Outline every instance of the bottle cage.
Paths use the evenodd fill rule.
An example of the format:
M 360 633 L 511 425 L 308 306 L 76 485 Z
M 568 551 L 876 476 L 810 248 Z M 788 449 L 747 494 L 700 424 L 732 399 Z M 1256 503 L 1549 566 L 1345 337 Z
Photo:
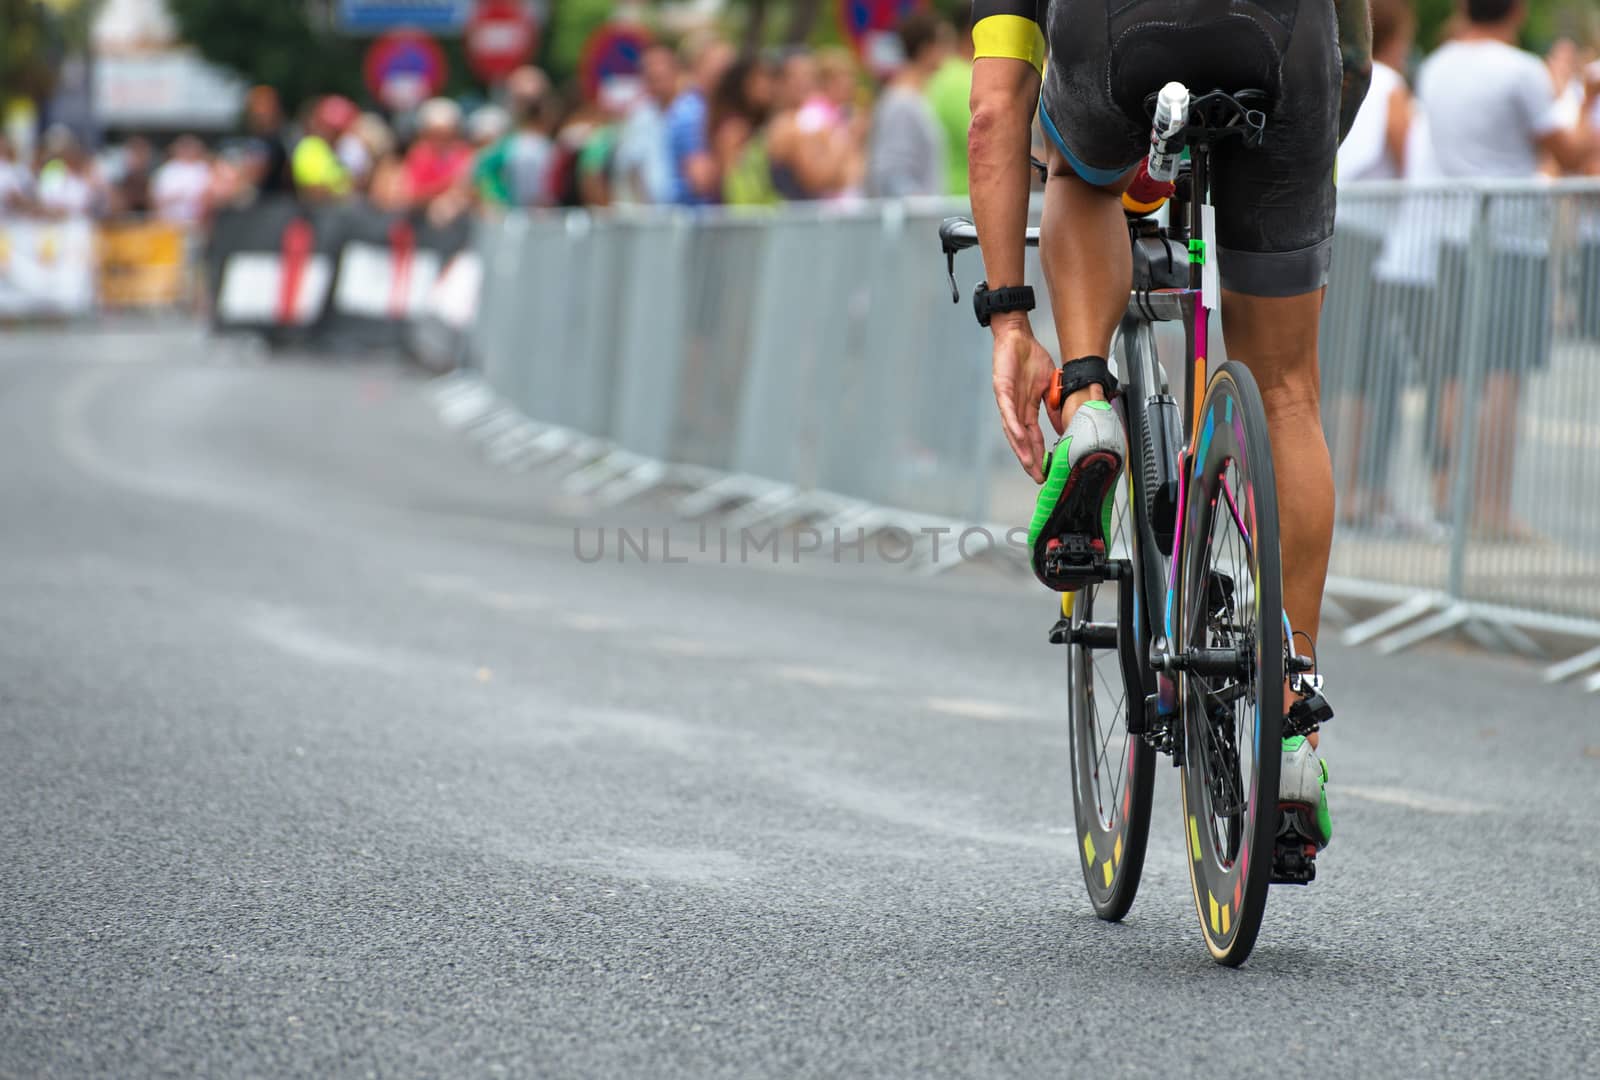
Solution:
M 1265 110 L 1270 103 L 1270 96 L 1264 91 L 1246 89 L 1233 94 L 1218 89 L 1191 99 L 1188 122 L 1177 134 L 1184 146 L 1211 145 L 1226 138 L 1240 137 L 1247 148 L 1258 148 L 1264 140 L 1267 119 Z M 1145 110 L 1154 119 L 1158 94 L 1152 93 L 1145 98 Z

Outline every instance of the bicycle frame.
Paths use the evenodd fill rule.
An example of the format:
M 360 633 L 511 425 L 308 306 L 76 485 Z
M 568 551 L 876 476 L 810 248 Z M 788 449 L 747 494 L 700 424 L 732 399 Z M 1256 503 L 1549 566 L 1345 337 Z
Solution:
M 1176 675 L 1183 671 L 1224 676 L 1238 665 L 1233 658 L 1188 653 L 1173 644 L 1179 619 L 1177 574 L 1188 538 L 1183 535 L 1185 498 L 1200 431 L 1199 416 L 1208 384 L 1210 309 L 1206 306 L 1203 283 L 1206 261 L 1214 256 L 1204 226 L 1210 183 L 1212 141 L 1231 135 L 1242 135 L 1248 144 L 1260 142 L 1264 118 L 1243 100 L 1251 91 L 1243 91 L 1236 97 L 1215 91 L 1191 102 L 1192 115 L 1218 116 L 1231 109 L 1231 119 L 1189 125 L 1183 134 L 1190 151 L 1189 170 L 1169 204 L 1169 222 L 1182 224 L 1157 233 L 1169 244 L 1181 240 L 1188 260 L 1187 288 L 1134 288 L 1118 332 L 1122 388 L 1119 403 L 1129 438 L 1130 513 L 1138 531 L 1138 557 L 1130 561 L 1131 582 L 1119 616 L 1129 618 L 1139 647 L 1138 673 L 1124 669 L 1130 686 L 1140 686 L 1147 704 L 1144 710 L 1129 709 L 1128 730 L 1133 735 L 1162 736 L 1163 747 L 1181 763 L 1181 725 L 1167 722 L 1178 715 Z M 1155 446 L 1152 461 L 1169 478 L 1176 476 L 1175 531 L 1165 546 L 1150 515 L 1139 509 L 1151 505 L 1144 465 L 1146 450 L 1158 436 L 1165 445 L 1167 432 L 1150 430 L 1166 407 L 1181 407 L 1180 446 Z M 1182 322 L 1186 347 L 1181 400 L 1169 396 L 1164 370 L 1142 328 L 1156 322 Z M 954 300 L 960 301 L 954 274 L 954 252 L 978 244 L 973 223 L 953 217 L 939 228 Z M 1039 229 L 1027 229 L 1026 245 L 1038 247 Z M 1130 224 L 1130 239 L 1136 246 L 1141 238 L 1138 222 Z M 1160 612 L 1160 627 L 1152 626 L 1151 612 Z

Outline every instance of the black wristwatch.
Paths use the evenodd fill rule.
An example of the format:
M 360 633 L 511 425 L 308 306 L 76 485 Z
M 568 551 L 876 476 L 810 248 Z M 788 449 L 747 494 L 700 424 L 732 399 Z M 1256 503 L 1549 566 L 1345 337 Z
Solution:
M 993 314 L 1035 310 L 1036 305 L 1034 291 L 1030 286 L 1016 286 L 990 290 L 985 282 L 980 282 L 975 289 L 973 297 L 974 310 L 979 324 L 984 327 L 989 327 Z

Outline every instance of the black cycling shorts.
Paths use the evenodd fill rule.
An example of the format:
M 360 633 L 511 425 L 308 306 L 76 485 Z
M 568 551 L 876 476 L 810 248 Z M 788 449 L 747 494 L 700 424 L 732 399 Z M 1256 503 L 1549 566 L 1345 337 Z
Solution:
M 1149 149 L 1151 118 L 1145 101 L 1169 81 L 1183 82 L 1193 93 L 1255 89 L 1270 95 L 1264 144 L 1251 150 L 1235 139 L 1219 143 L 1212 155 L 1219 271 L 1224 288 L 1252 295 L 1275 297 L 1302 295 L 1325 286 L 1330 262 L 1335 208 L 1334 167 L 1337 149 L 1341 74 L 1334 0 L 1049 0 L 1046 31 L 1049 49 L 1040 108 L 1040 125 L 1078 175 L 1090 183 L 1111 184 L 1139 162 Z

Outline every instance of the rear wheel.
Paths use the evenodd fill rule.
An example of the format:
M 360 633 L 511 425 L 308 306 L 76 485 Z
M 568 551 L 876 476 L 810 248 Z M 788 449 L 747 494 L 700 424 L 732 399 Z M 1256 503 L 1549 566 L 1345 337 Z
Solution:
M 1151 811 L 1155 752 L 1141 736 L 1128 735 L 1128 710 L 1144 707 L 1141 687 L 1130 688 L 1124 672 L 1138 669 L 1138 646 L 1131 610 L 1135 587 L 1130 573 L 1119 580 L 1092 585 L 1063 597 L 1063 614 L 1069 614 L 1075 643 L 1068 645 L 1069 730 L 1078 854 L 1089 896 L 1097 916 L 1114 922 L 1124 917 L 1133 903 L 1142 871 Z M 1118 486 L 1107 557 L 1131 569 L 1136 555 L 1132 540 L 1134 523 L 1129 511 L 1127 480 Z
M 1178 644 L 1191 658 L 1203 649 L 1209 658 L 1206 669 L 1182 676 L 1184 763 L 1181 775 L 1186 846 L 1196 907 L 1209 951 L 1218 962 L 1236 967 L 1249 956 L 1261 924 L 1274 856 L 1284 691 L 1284 643 L 1276 488 L 1263 404 L 1253 377 L 1243 366 L 1230 361 L 1214 376 L 1198 419 L 1199 437 L 1187 484 L 1180 579 Z

